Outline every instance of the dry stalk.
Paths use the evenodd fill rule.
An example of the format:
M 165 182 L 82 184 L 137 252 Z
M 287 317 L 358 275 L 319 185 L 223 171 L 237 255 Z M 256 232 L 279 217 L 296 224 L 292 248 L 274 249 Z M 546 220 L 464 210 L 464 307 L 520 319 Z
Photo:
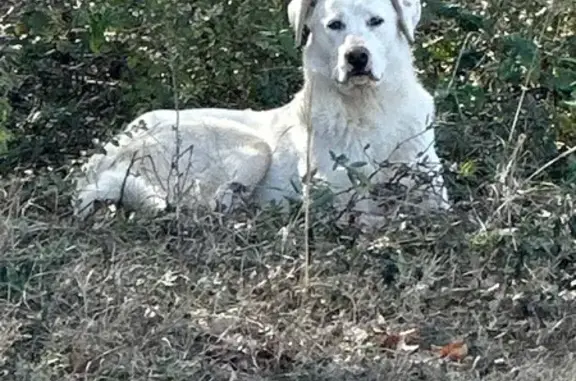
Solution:
M 465 38 L 462 44 L 455 64 L 453 68 L 452 75 L 447 88 L 447 92 L 449 93 L 453 86 L 458 70 L 461 60 L 469 41 L 471 37 L 474 33 L 472 32 L 468 32 L 470 33 L 467 33 Z
M 175 208 L 178 237 L 182 237 L 181 230 L 182 227 L 180 221 L 181 213 L 182 188 L 180 182 L 181 178 L 180 173 L 179 162 L 181 155 L 180 153 L 181 149 L 181 137 L 179 127 L 180 118 L 179 113 L 179 105 L 176 73 L 174 65 L 175 55 L 170 60 L 171 79 L 173 90 L 174 109 L 176 110 L 176 122 L 173 128 L 175 136 L 175 152 L 170 173 L 172 173 L 172 169 L 176 171 L 175 188 Z
M 529 68 L 526 75 L 524 86 L 522 86 L 520 98 L 515 113 L 513 121 L 509 135 L 508 142 L 512 141 L 519 119 L 520 113 L 528 88 L 532 74 L 536 67 L 538 54 L 534 54 Z M 554 16 L 553 7 L 554 9 L 554 0 L 550 0 L 549 7 L 549 11 L 546 19 L 538 37 L 535 42 L 537 47 L 540 46 L 540 40 L 541 42 L 548 27 L 550 26 Z
M 310 78 L 310 89 L 307 96 L 305 108 L 307 137 L 306 146 L 306 171 L 304 191 L 303 198 L 304 196 L 304 233 L 305 255 L 304 278 L 304 285 L 307 293 L 309 285 L 310 249 L 310 239 L 309 235 L 310 231 L 310 187 L 312 174 L 311 155 L 312 136 L 313 132 L 312 121 L 312 111 L 313 87 L 312 78 Z
M 506 191 L 505 198 L 485 224 L 487 226 L 491 224 L 505 207 L 508 212 L 508 224 L 511 225 L 511 212 L 509 208 L 511 202 L 517 198 L 519 190 L 523 188 L 528 182 L 547 168 L 559 160 L 575 151 L 576 149 L 572 149 L 564 153 L 553 159 L 537 170 L 525 180 L 516 182 L 511 181 L 518 157 L 526 137 L 524 134 L 520 134 L 516 145 L 507 163 L 504 167 L 502 171 L 497 177 L 499 182 L 503 184 Z M 508 143 L 512 142 L 519 120 L 520 114 L 532 75 L 537 65 L 537 55 L 535 54 L 528 69 L 524 83 L 515 113 L 508 139 Z M 554 17 L 554 0 L 550 0 L 549 11 L 546 19 L 535 42 L 538 47 L 547 29 L 551 24 Z
M 545 164 L 539 168 L 534 172 L 527 178 L 522 182 L 522 186 L 526 184 L 532 180 L 541 173 L 549 167 L 558 161 L 576 152 L 576 146 L 575 146 L 573 147 L 572 147 L 568 150 L 560 154 L 556 157 L 552 159 Z

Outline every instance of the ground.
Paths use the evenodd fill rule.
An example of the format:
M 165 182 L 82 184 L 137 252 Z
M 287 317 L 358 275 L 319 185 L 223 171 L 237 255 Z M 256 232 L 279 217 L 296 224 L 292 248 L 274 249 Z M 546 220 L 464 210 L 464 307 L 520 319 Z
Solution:
M 572 380 L 575 369 L 576 331 L 573 231 L 545 211 L 547 206 L 557 211 L 560 195 L 531 219 L 556 231 L 556 238 L 536 246 L 525 233 L 502 229 L 486 232 L 472 211 L 396 216 L 374 237 L 350 236 L 328 224 L 316 224 L 308 286 L 303 279 L 303 238 L 301 221 L 288 221 L 272 213 L 245 214 L 223 219 L 215 215 L 183 215 L 177 225 L 173 214 L 153 220 L 101 217 L 88 226 L 79 226 L 65 216 L 47 214 L 44 208 L 60 208 L 58 193 L 29 194 L 20 201 L 14 188 L 3 208 L 2 239 L 4 284 L 0 325 L 0 365 L 14 379 L 67 379 L 330 380 L 337 379 L 460 380 Z M 464 341 L 468 351 L 441 358 L 439 347 Z M 540 190 L 549 201 L 555 189 Z M 564 205 L 567 211 L 574 209 L 568 197 Z M 398 343 L 404 331 L 411 332 Z
M 574 93 L 576 80 L 574 23 L 576 16 L 570 2 L 470 1 L 459 7 L 429 0 L 415 54 L 425 86 L 435 94 L 439 112 L 436 124 L 453 210 L 432 213 L 413 208 L 394 213 L 379 231 L 369 235 L 334 223 L 329 210 L 314 208 L 310 236 L 310 262 L 306 266 L 304 218 L 248 208 L 226 217 L 215 213 L 171 212 L 152 218 L 104 210 L 84 224 L 71 217 L 72 180 L 77 162 L 98 149 L 94 139 L 105 140 L 141 110 L 179 104 L 263 108 L 284 103 L 300 84 L 299 57 L 284 18 L 283 1 L 270 0 L 270 9 L 256 8 L 253 1 L 229 1 L 224 5 L 200 0 L 192 5 L 159 0 L 129 3 L 102 0 L 67 7 L 64 2 L 7 2 L 0 23 L 0 37 L 6 44 L 0 56 L 0 307 L 0 376 L 7 380 L 491 380 L 573 380 L 576 373 L 576 190 Z

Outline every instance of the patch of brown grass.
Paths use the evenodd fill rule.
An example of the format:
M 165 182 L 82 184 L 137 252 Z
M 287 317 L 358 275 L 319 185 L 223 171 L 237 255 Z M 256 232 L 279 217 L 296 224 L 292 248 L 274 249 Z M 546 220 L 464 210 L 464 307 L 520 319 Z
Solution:
M 374 237 L 347 238 L 351 233 L 316 223 L 308 292 L 302 287 L 303 237 L 300 221 L 284 239 L 277 232 L 289 222 L 273 213 L 246 214 L 224 219 L 213 216 L 186 215 L 180 223 L 183 236 L 174 236 L 174 222 L 169 215 L 152 221 L 98 218 L 92 226 L 80 227 L 68 217 L 46 211 L 65 210 L 66 197 L 35 188 L 12 186 L 3 205 L 4 220 L 0 226 L 4 249 L 0 262 L 0 365 L 5 379 L 174 380 L 415 380 L 571 380 L 576 369 L 572 353 L 576 352 L 576 306 L 571 275 L 574 269 L 574 233 L 569 224 L 575 216 L 570 196 L 554 186 L 534 188 L 504 201 L 495 197 L 483 200 L 484 212 L 480 213 L 474 205 L 449 213 L 399 215 Z M 449 344 L 462 339 L 467 345 L 467 356 L 459 361 L 440 357 L 435 347 Z M 390 336 L 414 329 L 406 348 L 390 344 Z

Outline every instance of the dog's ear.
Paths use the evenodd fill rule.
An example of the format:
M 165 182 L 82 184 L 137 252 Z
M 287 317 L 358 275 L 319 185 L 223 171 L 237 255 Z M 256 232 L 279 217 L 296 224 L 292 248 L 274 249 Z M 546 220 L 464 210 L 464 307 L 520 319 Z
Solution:
M 300 46 L 302 42 L 304 28 L 306 21 L 311 9 L 315 4 L 316 0 L 292 0 L 289 4 L 287 9 L 289 22 L 293 29 L 295 34 L 295 38 L 296 46 Z
M 421 17 L 421 0 L 391 0 L 393 6 L 398 16 L 398 26 L 400 31 L 406 38 L 410 44 L 414 44 L 414 39 L 415 31 Z

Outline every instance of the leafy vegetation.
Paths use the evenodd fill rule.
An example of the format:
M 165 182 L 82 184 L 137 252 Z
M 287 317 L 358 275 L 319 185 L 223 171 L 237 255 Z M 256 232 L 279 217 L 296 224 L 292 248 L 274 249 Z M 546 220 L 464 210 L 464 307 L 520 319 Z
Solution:
M 0 271 L 0 375 L 6 379 L 237 379 L 304 380 L 363 379 L 571 380 L 576 369 L 570 353 L 576 352 L 576 210 L 574 204 L 576 169 L 576 11 L 572 0 L 427 1 L 414 53 L 425 86 L 436 95 L 438 147 L 446 164 L 449 192 L 456 205 L 453 211 L 428 215 L 418 210 L 393 214 L 379 235 L 369 236 L 316 219 L 314 226 L 309 288 L 302 288 L 303 225 L 300 218 L 278 216 L 272 211 L 244 211 L 228 220 L 215 215 L 162 216 L 152 221 L 101 216 L 90 226 L 80 226 L 70 216 L 70 176 L 78 165 L 136 115 L 152 108 L 209 106 L 264 109 L 286 103 L 301 84 L 300 56 L 287 25 L 284 0 L 254 1 L 96 0 L 89 2 L 57 0 L 27 0 L 0 4 Z M 433 348 L 460 340 L 466 343 L 466 351 L 440 360 Z M 412 329 L 419 333 L 406 344 L 400 332 Z

